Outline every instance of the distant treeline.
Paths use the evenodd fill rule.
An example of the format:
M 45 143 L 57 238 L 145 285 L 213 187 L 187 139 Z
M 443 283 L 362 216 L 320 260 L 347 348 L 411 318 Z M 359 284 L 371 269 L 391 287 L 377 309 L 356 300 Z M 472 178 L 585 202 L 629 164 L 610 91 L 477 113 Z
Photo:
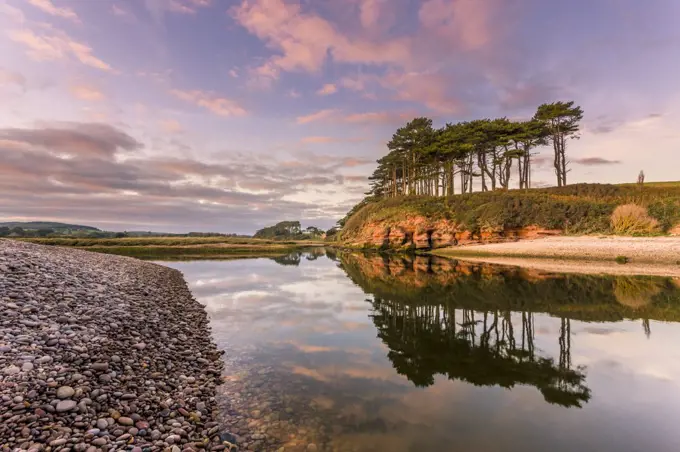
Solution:
M 257 231 L 253 237 L 259 239 L 282 240 L 302 240 L 323 239 L 327 235 L 325 231 L 312 225 L 304 229 L 303 230 L 300 221 L 282 221 L 272 226 L 266 227 Z
M 122 232 L 104 231 L 94 227 L 53 222 L 7 222 L 5 223 L 0 223 L 0 237 L 17 237 L 28 238 L 43 237 L 90 238 L 94 239 L 99 238 L 151 237 L 224 237 L 251 238 L 247 235 L 229 234 L 210 232 L 168 233 L 161 232 L 141 231 L 126 231 Z

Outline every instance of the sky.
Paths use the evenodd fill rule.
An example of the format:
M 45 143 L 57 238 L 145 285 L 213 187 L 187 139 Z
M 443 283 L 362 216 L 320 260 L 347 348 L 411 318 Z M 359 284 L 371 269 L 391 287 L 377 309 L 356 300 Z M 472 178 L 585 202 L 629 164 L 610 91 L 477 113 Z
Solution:
M 680 1 L 667 0 L 283 0 L 0 0 L 0 218 L 7 220 L 47 220 L 73 222 L 114 230 L 188 231 L 249 233 L 282 220 L 300 220 L 306 225 L 330 227 L 364 196 L 376 160 L 386 152 L 385 144 L 397 128 L 416 116 L 430 116 L 436 125 L 487 117 L 530 118 L 540 103 L 573 99 L 585 112 L 579 139 L 569 142 L 570 182 L 634 182 L 642 169 L 650 181 L 677 180 L 680 145 Z M 544 148 L 538 158 L 532 179 L 536 185 L 553 185 L 556 179 L 549 165 L 551 149 Z

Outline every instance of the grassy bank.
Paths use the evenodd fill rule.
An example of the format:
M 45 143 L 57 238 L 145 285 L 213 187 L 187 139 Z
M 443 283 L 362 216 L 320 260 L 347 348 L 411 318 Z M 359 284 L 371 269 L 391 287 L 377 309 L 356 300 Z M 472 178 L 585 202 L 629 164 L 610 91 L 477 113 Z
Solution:
M 358 236 L 368 223 L 379 223 L 387 227 L 400 225 L 406 217 L 423 217 L 432 222 L 446 220 L 457 225 L 458 229 L 477 234 L 483 231 L 499 231 L 534 226 L 549 229 L 558 229 L 567 234 L 610 234 L 614 232 L 611 223 L 612 214 L 617 206 L 633 204 L 646 208 L 648 215 L 658 224 L 650 234 L 662 235 L 680 224 L 680 182 L 648 183 L 642 187 L 632 184 L 611 185 L 607 184 L 581 184 L 541 189 L 483 192 L 443 197 L 410 196 L 384 199 L 369 203 L 348 218 L 343 229 L 341 238 L 346 241 Z
M 129 256 L 147 259 L 159 258 L 168 259 L 176 258 L 181 259 L 188 259 L 193 257 L 210 258 L 251 257 L 255 256 L 266 257 L 284 255 L 299 249 L 318 246 L 323 243 L 308 241 L 278 241 L 246 238 L 224 237 L 145 237 L 139 238 L 120 238 L 95 239 L 67 238 L 27 238 L 19 240 L 53 246 L 72 247 L 97 252 Z

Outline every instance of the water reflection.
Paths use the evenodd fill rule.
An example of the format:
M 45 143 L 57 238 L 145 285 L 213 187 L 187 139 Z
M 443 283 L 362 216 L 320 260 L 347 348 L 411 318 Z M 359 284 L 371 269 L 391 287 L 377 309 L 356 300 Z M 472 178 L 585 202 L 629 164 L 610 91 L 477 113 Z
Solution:
M 668 278 L 565 275 L 423 257 L 407 258 L 316 250 L 285 257 L 235 262 L 190 262 L 171 264 L 184 272 L 196 297 L 207 305 L 218 344 L 226 349 L 227 370 L 222 400 L 224 427 L 239 437 L 243 449 L 303 451 L 312 443 L 320 450 L 345 451 L 556 450 L 639 450 L 640 443 L 650 450 L 678 450 L 680 439 L 673 421 L 680 413 L 680 352 L 674 345 L 680 336 L 680 296 L 677 281 Z
M 438 306 L 426 306 L 412 307 L 377 299 L 373 304 L 375 313 L 372 317 L 379 331 L 378 336 L 389 348 L 388 357 L 399 374 L 404 375 L 417 386 L 426 387 L 434 384 L 436 374 L 444 374 L 450 379 L 457 379 L 481 386 L 496 385 L 510 389 L 518 384 L 532 385 L 539 389 L 546 401 L 564 406 L 579 406 L 590 399 L 590 390 L 584 385 L 585 375 L 582 368 L 571 368 L 570 339 L 570 324 L 568 319 L 561 319 L 561 326 L 558 340 L 560 349 L 559 360 L 537 354 L 534 344 L 533 313 L 521 313 L 521 327 L 515 326 L 510 312 L 484 312 L 476 318 L 473 310 L 463 310 L 456 319 L 456 311 Z

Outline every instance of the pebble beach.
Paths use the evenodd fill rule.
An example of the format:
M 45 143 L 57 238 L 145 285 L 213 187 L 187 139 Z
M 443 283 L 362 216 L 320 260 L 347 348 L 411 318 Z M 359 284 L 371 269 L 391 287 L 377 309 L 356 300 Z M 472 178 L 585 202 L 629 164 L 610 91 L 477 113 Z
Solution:
M 216 387 L 220 384 L 223 365 L 220 352 L 212 341 L 208 317 L 202 305 L 193 298 L 180 271 L 130 258 L 5 240 L 0 240 L 0 451 L 72 450 L 76 451 L 115 450 L 147 451 L 222 450 L 231 448 L 221 435 L 217 419 Z

